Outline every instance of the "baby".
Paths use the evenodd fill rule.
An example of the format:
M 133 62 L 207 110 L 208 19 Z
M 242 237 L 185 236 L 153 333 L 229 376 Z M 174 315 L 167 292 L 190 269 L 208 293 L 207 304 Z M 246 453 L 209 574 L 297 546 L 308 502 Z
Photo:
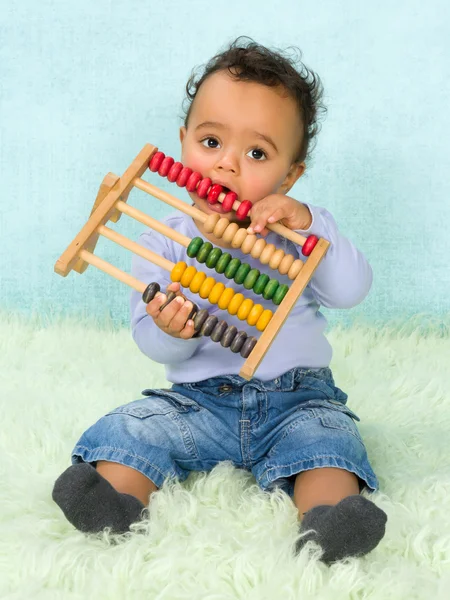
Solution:
M 297 551 L 310 539 L 322 546 L 322 559 L 327 565 L 348 556 L 363 556 L 375 548 L 385 534 L 386 514 L 366 497 L 380 487 L 355 421 L 361 420 L 347 405 L 347 395 L 336 386 L 329 365 L 333 352 L 324 335 L 326 321 L 318 308 L 351 308 L 366 298 L 372 283 L 372 269 L 361 252 L 341 233 L 329 211 L 286 195 L 303 173 L 317 130 L 323 90 L 319 77 L 301 63 L 299 68 L 289 57 L 240 37 L 223 52 L 210 59 L 198 81 L 194 74 L 187 84 L 188 110 L 180 131 L 181 163 L 253 204 L 249 217 L 239 224 L 290 254 L 303 259 L 300 248 L 266 228 L 277 221 L 305 236 L 314 234 L 331 242 L 330 248 L 263 359 L 254 378 L 248 382 L 238 375 L 244 359 L 205 336 L 196 336 L 191 318 L 192 302 L 180 294 L 180 285 L 170 281 L 168 272 L 139 257 L 133 259 L 132 274 L 143 282 L 157 282 L 178 295 L 160 311 L 167 298 L 162 292 L 146 305 L 137 291 L 131 294 L 132 334 L 137 345 L 150 359 L 164 364 L 171 389 L 144 389 L 143 398 L 112 410 L 84 433 L 72 452 L 72 464 L 56 481 L 52 496 L 73 526 L 86 533 L 110 529 L 118 533 L 129 531 L 130 525 L 146 516 L 149 499 L 168 477 L 184 481 L 191 471 L 209 471 L 221 461 L 232 461 L 235 466 L 251 471 L 262 490 L 282 489 L 293 498 L 301 520 Z M 205 230 L 203 224 L 178 211 L 169 215 L 163 222 L 190 238 L 200 236 L 273 279 L 274 271 Z M 185 248 L 151 229 L 140 235 L 139 243 L 175 263 L 182 261 L 199 268 L 194 258 L 187 258 Z M 218 213 L 235 222 L 236 214 L 191 192 L 192 203 L 207 214 Z M 243 288 L 205 264 L 200 270 L 238 291 Z M 195 295 L 195 303 L 221 319 L 223 314 L 217 305 Z M 254 331 L 246 322 L 227 314 L 226 321 L 253 336 Z M 272 310 L 272 302 L 250 291 L 246 296 Z M 275 273 L 279 283 L 291 283 L 287 276 Z

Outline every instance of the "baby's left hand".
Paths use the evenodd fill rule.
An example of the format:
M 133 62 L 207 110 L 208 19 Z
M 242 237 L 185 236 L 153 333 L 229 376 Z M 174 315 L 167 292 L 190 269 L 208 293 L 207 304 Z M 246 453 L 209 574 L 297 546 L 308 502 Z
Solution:
M 271 224 L 280 221 L 287 227 L 292 230 L 305 230 L 309 228 L 312 222 L 312 216 L 307 206 L 288 196 L 281 194 L 271 194 L 254 204 L 249 215 L 251 222 L 247 230 L 249 234 L 258 233 L 264 236 L 269 232 L 266 226 L 267 223 Z

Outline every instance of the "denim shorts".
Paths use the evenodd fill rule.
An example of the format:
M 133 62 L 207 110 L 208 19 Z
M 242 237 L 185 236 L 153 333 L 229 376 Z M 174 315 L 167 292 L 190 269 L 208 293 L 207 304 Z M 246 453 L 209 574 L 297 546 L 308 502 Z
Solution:
M 327 368 L 317 369 L 295 368 L 272 381 L 253 379 L 249 382 L 236 375 L 221 376 L 194 383 L 176 384 L 170 389 L 149 389 L 142 392 L 143 398 L 116 408 L 100 419 L 81 436 L 72 453 L 72 463 L 109 461 L 132 467 L 146 476 L 159 488 L 168 477 L 184 481 L 192 471 L 209 471 L 221 461 L 231 461 L 235 466 L 252 472 L 261 489 L 270 490 L 277 486 L 293 497 L 295 475 L 303 471 L 326 467 L 339 468 L 357 474 L 361 490 L 376 491 L 379 487 L 376 475 L 371 467 L 363 441 L 355 423 L 359 418 L 346 404 L 348 395 L 335 386 L 331 370 Z

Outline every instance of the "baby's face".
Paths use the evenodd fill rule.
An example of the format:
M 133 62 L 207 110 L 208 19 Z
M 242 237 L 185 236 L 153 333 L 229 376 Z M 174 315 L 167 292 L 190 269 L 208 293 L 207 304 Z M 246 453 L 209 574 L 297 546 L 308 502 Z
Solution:
M 272 193 L 286 193 L 286 180 L 288 173 L 292 171 L 294 158 L 298 151 L 302 133 L 300 117 L 294 100 L 279 88 L 271 88 L 257 83 L 236 81 L 226 72 L 217 72 L 207 78 L 198 91 L 191 110 L 187 129 L 182 126 L 180 133 L 182 148 L 181 162 L 185 165 L 236 193 L 240 201 L 248 200 L 255 203 Z M 208 214 L 215 212 L 224 214 L 221 204 L 210 205 L 195 194 L 190 194 L 195 205 Z M 304 167 L 296 170 L 297 177 L 304 171 Z M 233 219 L 234 213 L 228 213 L 226 217 Z

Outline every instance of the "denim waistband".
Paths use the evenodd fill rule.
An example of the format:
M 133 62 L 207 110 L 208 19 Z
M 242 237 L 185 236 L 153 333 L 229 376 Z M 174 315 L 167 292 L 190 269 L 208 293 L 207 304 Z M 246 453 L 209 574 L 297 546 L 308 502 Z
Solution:
M 254 378 L 249 381 L 237 375 L 222 375 L 203 380 L 198 382 L 180 385 L 192 388 L 212 388 L 224 385 L 229 385 L 237 390 L 245 386 L 253 386 L 259 391 L 289 391 L 294 390 L 305 376 L 311 376 L 334 385 L 333 375 L 330 367 L 316 368 L 318 369 L 296 367 L 277 377 L 272 380 L 264 381 Z

